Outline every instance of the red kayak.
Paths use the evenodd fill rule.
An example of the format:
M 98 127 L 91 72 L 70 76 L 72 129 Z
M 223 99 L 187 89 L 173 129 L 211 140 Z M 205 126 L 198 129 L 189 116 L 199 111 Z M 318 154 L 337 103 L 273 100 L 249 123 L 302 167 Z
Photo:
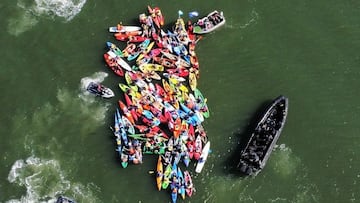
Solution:
M 188 23 L 188 27 L 187 32 L 188 36 L 191 41 L 195 41 L 196 40 L 196 36 L 193 32 L 193 25 L 191 21 L 189 19 Z
M 141 34 L 143 32 L 139 31 L 135 31 L 131 32 L 123 32 L 115 33 L 114 35 L 117 40 L 123 41 L 127 41 L 129 38 L 129 37 L 133 36 L 137 36 Z
M 158 7 L 152 8 L 149 6 L 148 5 L 148 10 L 151 15 L 152 18 L 154 23 L 155 23 L 155 25 L 159 28 L 164 25 L 164 18 L 161 11 Z
M 166 71 L 170 74 L 175 75 L 181 77 L 187 77 L 189 74 L 189 70 L 184 67 L 180 67 L 182 66 L 176 68 L 170 69 L 166 69 Z
M 186 193 L 190 198 L 195 190 L 194 186 L 193 185 L 191 176 L 189 172 L 188 171 L 184 171 L 185 187 Z
M 128 38 L 128 42 L 142 42 L 146 40 L 146 39 L 150 39 L 149 38 L 138 35 L 134 36 L 129 36 Z
M 135 124 L 135 121 L 131 113 L 125 104 L 120 100 L 118 102 L 120 108 L 123 112 L 126 117 L 132 124 Z
M 120 65 L 111 57 L 107 54 L 109 53 L 105 53 L 104 56 L 105 61 L 108 66 L 116 75 L 120 76 L 124 76 L 124 72 Z
M 124 96 L 125 94 L 125 100 L 128 107 L 128 110 L 129 108 L 131 114 L 134 119 L 134 121 L 137 121 L 138 120 L 137 111 L 136 112 L 137 107 L 135 105 L 134 106 L 132 101 L 128 94 L 125 93 Z

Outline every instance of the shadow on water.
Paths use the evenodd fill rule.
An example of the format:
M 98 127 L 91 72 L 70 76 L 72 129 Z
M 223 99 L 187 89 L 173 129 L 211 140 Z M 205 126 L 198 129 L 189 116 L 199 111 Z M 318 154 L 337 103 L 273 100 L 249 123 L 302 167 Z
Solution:
M 233 133 L 234 137 L 236 137 L 237 142 L 237 146 L 233 149 L 233 152 L 227 160 L 225 160 L 224 165 L 225 166 L 224 172 L 227 174 L 236 175 L 242 177 L 246 177 L 246 175 L 241 172 L 237 168 L 238 163 L 240 159 L 240 155 L 241 153 L 245 148 L 257 124 L 260 120 L 264 114 L 271 103 L 271 100 L 267 100 L 269 101 L 264 101 L 257 109 L 254 114 L 248 122 L 248 125 L 244 128 L 243 129 Z

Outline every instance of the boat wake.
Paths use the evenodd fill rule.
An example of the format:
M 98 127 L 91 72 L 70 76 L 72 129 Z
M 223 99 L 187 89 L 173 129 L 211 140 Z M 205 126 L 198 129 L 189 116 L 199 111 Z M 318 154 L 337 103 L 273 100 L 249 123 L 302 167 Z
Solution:
M 206 175 L 200 179 L 201 183 L 207 185 L 203 188 L 199 188 L 199 193 L 206 193 L 201 197 L 204 202 L 218 202 L 225 199 L 229 202 L 320 202 L 321 195 L 316 184 L 311 181 L 308 176 L 308 168 L 302 164 L 301 159 L 292 152 L 291 148 L 283 144 L 279 144 L 272 153 L 271 158 L 267 164 L 266 171 L 256 176 L 256 178 L 249 177 L 240 179 L 239 177 L 232 174 L 228 176 L 224 176 L 223 174 L 217 175 L 214 172 L 210 175 Z M 274 187 L 274 182 L 275 182 L 280 186 Z M 292 182 L 291 187 L 286 183 Z M 280 185 L 284 185 L 285 189 Z
M 104 125 L 106 115 L 109 107 L 103 103 L 89 103 L 79 98 L 73 93 L 66 89 L 59 89 L 57 95 L 57 102 L 51 103 L 46 103 L 33 112 L 30 116 L 24 116 L 23 112 L 16 113 L 13 118 L 13 134 L 16 135 L 9 143 L 18 151 L 12 152 L 15 154 L 19 151 L 25 151 L 26 154 L 33 154 L 40 157 L 55 157 L 60 158 L 59 155 L 66 157 L 71 154 L 75 154 L 81 158 L 86 152 L 87 148 L 73 147 L 71 151 L 68 151 L 69 146 L 78 145 L 86 145 L 89 141 L 89 135 L 97 131 L 99 127 Z M 67 157 L 68 165 L 76 165 L 77 161 L 75 155 L 69 160 Z
M 24 0 L 18 0 L 17 5 L 17 9 L 14 13 L 13 17 L 9 19 L 8 24 L 8 32 L 12 35 L 17 36 L 24 32 L 28 31 L 38 23 L 40 17 L 50 18 L 53 19 L 59 17 L 66 21 L 70 21 L 79 13 L 86 2 L 86 0 L 34 0 L 33 2 L 29 3 Z
M 44 15 L 52 17 L 61 17 L 68 21 L 72 20 L 75 16 L 79 13 L 86 2 L 86 0 L 35 0 L 35 4 L 34 10 L 37 14 L 41 15 L 45 14 Z
M 244 29 L 253 24 L 256 24 L 259 18 L 259 14 L 253 9 L 250 14 L 250 19 L 248 19 L 244 24 L 236 23 L 232 23 L 234 22 L 230 20 L 232 19 L 227 20 L 227 23 L 225 25 L 226 28 L 235 29 Z
M 295 174 L 301 163 L 301 161 L 298 157 L 294 156 L 291 149 L 284 144 L 280 144 L 280 145 L 275 146 L 275 150 L 272 159 L 275 159 L 272 163 L 272 167 L 274 171 L 278 174 L 283 177 L 286 177 Z
M 17 184 L 18 186 L 26 188 L 26 194 L 17 199 L 12 199 L 5 202 L 10 203 L 33 202 L 40 202 L 55 203 L 57 196 L 65 194 L 72 197 L 80 202 L 99 202 L 95 194 L 99 190 L 93 183 L 86 186 L 79 183 L 73 183 L 66 178 L 66 173 L 61 169 L 60 164 L 57 160 L 44 160 L 34 156 L 30 156 L 25 160 L 19 159 L 13 164 L 7 178 L 10 183 Z
M 12 165 L 11 169 L 8 175 L 7 180 L 21 191 L 25 188 L 26 193 L 19 197 L 13 195 L 7 203 L 32 202 L 56 202 L 56 196 L 63 195 L 71 197 L 78 202 L 102 202 L 97 199 L 98 187 L 92 183 L 85 185 L 81 183 L 70 181 L 72 173 L 76 172 L 79 164 L 79 160 L 90 160 L 86 155 L 90 148 L 76 146 L 86 146 L 90 142 L 89 135 L 95 132 L 99 126 L 104 125 L 107 107 L 102 104 L 95 103 L 90 104 L 80 99 L 73 93 L 66 89 L 59 89 L 57 95 L 57 102 L 51 103 L 48 102 L 41 106 L 29 116 L 25 116 L 23 112 L 18 112 L 13 118 L 13 134 L 16 135 L 9 143 L 14 151 L 9 152 L 16 157 L 25 154 L 30 154 L 29 158 L 16 160 Z M 81 122 L 81 125 L 68 125 L 68 124 L 78 123 Z

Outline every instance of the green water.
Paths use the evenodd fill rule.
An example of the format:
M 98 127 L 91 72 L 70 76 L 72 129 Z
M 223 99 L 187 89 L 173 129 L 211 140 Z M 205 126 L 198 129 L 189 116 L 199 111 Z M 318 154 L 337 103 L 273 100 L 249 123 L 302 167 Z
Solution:
M 170 192 L 156 190 L 155 177 L 147 172 L 155 169 L 156 157 L 146 156 L 143 164 L 122 169 L 116 158 L 113 135 L 109 129 L 118 97 L 110 100 L 95 99 L 84 95 L 81 89 L 81 81 L 91 78 L 100 80 L 120 95 L 117 85 L 120 79 L 105 66 L 102 56 L 106 41 L 117 42 L 107 29 L 121 21 L 125 24 L 135 24 L 139 13 L 146 12 L 146 5 L 160 6 L 169 26 L 173 24 L 179 9 L 186 13 L 196 9 L 202 16 L 215 9 L 224 11 L 227 22 L 224 27 L 206 36 L 198 43 L 196 50 L 200 64 L 200 79 L 198 87 L 208 99 L 211 117 L 203 123 L 212 144 L 212 151 L 202 173 L 192 177 L 197 191 L 194 196 L 177 202 L 294 202 L 298 203 L 319 202 L 359 202 L 360 160 L 360 140 L 358 123 L 360 119 L 360 99 L 358 95 L 360 58 L 360 3 L 356 1 L 301 1 L 297 2 L 241 0 L 209 1 L 110 1 L 15 0 L 0 3 L 0 44 L 0 85 L 2 93 L 0 123 L 0 202 L 29 202 L 54 201 L 55 196 L 62 194 L 72 197 L 79 202 L 171 202 Z M 264 170 L 256 178 L 242 178 L 233 173 L 231 159 L 237 152 L 237 145 L 250 129 L 262 104 L 281 94 L 289 97 L 289 111 L 287 123 L 278 142 L 282 147 L 273 152 Z M 189 171 L 194 172 L 192 164 Z

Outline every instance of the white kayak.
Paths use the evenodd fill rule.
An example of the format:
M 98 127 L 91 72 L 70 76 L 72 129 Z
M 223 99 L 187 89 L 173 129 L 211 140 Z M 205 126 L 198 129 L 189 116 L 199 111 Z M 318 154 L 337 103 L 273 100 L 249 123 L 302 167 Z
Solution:
M 129 64 L 124 60 L 120 57 L 119 57 L 112 51 L 108 51 L 107 54 L 112 58 L 116 60 L 117 64 L 121 66 L 123 68 L 128 71 L 131 71 L 132 70 Z
M 207 159 L 209 153 L 210 147 L 210 141 L 208 141 L 205 145 L 202 151 L 201 155 L 199 159 L 196 167 L 195 170 L 196 173 L 201 173 L 202 170 Z
M 116 26 L 109 27 L 109 32 L 113 33 L 120 32 L 129 32 L 140 31 L 141 29 L 141 27 L 137 26 L 126 26 L 119 24 Z

